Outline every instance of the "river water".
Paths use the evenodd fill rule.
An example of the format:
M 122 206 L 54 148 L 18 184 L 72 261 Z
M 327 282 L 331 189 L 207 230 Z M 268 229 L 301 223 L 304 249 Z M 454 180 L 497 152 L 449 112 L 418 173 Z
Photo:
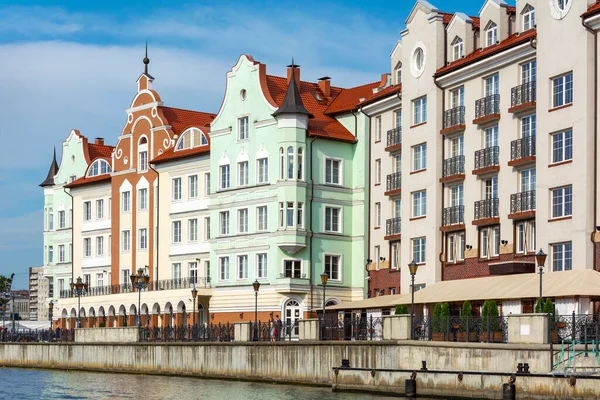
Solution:
M 10 368 L 0 368 L 0 399 L 13 400 L 28 399 L 109 399 L 113 400 L 128 399 L 159 400 L 167 399 L 182 400 L 194 399 L 243 400 L 307 400 L 312 399 L 325 400 L 392 399 L 392 397 L 373 396 L 361 394 L 334 393 L 328 388 L 320 388 L 274 384 L 270 384 L 178 377 L 85 372 L 52 370 L 45 370 Z

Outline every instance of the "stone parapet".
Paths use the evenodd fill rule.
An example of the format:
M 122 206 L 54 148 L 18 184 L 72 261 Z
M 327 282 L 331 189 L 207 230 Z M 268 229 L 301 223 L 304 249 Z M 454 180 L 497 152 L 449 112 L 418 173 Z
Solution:
M 508 343 L 525 344 L 549 344 L 549 326 L 548 322 L 549 316 L 548 314 L 512 314 L 508 316 Z
M 122 327 L 118 328 L 79 328 L 75 329 L 75 334 L 74 338 L 76 343 L 135 343 L 139 341 L 139 331 L 137 327 Z

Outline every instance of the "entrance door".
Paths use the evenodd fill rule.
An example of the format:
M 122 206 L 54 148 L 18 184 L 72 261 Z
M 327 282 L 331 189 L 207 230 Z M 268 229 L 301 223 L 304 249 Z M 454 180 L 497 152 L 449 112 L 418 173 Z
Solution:
M 298 322 L 301 318 L 301 308 L 299 304 L 296 300 L 289 300 L 285 303 L 284 310 L 284 328 L 282 333 L 289 337 L 290 333 L 288 332 L 287 327 L 292 327 L 291 337 L 297 339 L 299 335 L 299 327 Z

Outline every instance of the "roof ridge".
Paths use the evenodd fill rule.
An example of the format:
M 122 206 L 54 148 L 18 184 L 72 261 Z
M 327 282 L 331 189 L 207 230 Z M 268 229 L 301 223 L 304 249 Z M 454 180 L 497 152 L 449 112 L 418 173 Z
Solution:
M 177 107 L 167 106 L 163 105 L 157 107 L 173 109 L 178 110 L 191 112 L 204 114 L 208 115 L 212 115 L 216 116 L 217 114 L 209 112 L 204 111 L 200 111 L 188 109 Z

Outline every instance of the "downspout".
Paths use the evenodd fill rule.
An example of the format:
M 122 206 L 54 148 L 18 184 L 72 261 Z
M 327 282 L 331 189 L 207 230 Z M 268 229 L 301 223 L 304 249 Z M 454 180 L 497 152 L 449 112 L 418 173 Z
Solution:
M 158 281 L 158 272 L 159 265 L 158 261 L 159 251 L 158 253 L 159 245 L 159 239 L 160 235 L 157 233 L 160 232 L 159 225 L 160 221 L 159 214 L 160 206 L 159 208 L 160 198 L 159 192 L 155 194 L 156 198 L 156 227 L 155 231 L 156 239 L 155 237 L 156 243 L 156 257 L 155 261 L 156 269 L 156 276 L 154 276 L 154 281 Z M 149 162 L 148 164 L 149 168 L 155 172 L 157 181 L 156 190 L 158 191 L 160 187 L 159 174 Z M 197 267 L 198 269 L 202 266 L 198 265 Z M 207 312 L 208 314 L 208 309 Z
M 368 208 L 367 217 L 367 230 L 366 234 L 367 240 L 367 260 L 370 256 L 371 222 L 371 166 L 372 143 L 371 136 L 371 117 L 367 114 L 363 112 L 361 106 L 360 112 L 364 114 L 368 118 L 369 136 L 368 154 L 367 167 L 367 171 L 368 171 L 366 184 L 368 185 L 368 198 L 366 202 Z M 367 293 L 371 292 L 370 291 L 370 272 L 368 269 L 368 262 L 365 268 L 368 280 L 367 287 Z M 357 116 L 353 114 L 355 117 L 355 136 L 357 132 Z
M 442 86 L 437 82 L 435 74 L 433 77 L 433 81 L 437 88 L 441 90 L 442 94 L 442 117 L 445 110 L 445 92 Z M 442 264 L 442 279 L 443 277 L 443 262 L 442 257 L 444 253 L 445 244 L 444 241 L 444 232 L 442 231 L 440 232 L 441 238 L 441 250 L 438 257 L 439 262 Z M 441 208 L 443 213 L 444 207 L 444 185 L 442 182 L 441 187 Z M 445 134 L 442 137 L 442 163 L 444 162 L 445 156 Z
M 314 299 L 313 276 L 313 239 L 314 235 L 313 228 L 313 210 L 314 188 L 314 184 L 313 171 L 314 167 L 313 162 L 313 145 L 317 138 L 318 137 L 313 137 L 310 146 L 310 170 L 311 192 L 309 200 L 309 228 L 310 232 L 309 243 L 310 250 L 309 251 L 309 264 L 310 268 L 309 273 L 310 299 L 310 307 L 311 311 L 314 311 Z
M 70 260 L 72 267 L 71 275 L 72 283 L 74 280 L 74 276 L 73 249 L 73 241 L 74 237 L 73 232 L 73 219 L 72 215 L 75 215 L 74 211 L 71 213 L 73 214 L 69 216 L 71 219 L 70 223 L 71 227 L 71 243 Z M 71 211 L 74 208 L 73 197 L 70 193 L 70 191 L 67 191 L 65 187 L 63 185 L 63 190 L 70 198 L 71 196 Z M 59 294 L 59 299 L 60 297 L 60 292 Z

